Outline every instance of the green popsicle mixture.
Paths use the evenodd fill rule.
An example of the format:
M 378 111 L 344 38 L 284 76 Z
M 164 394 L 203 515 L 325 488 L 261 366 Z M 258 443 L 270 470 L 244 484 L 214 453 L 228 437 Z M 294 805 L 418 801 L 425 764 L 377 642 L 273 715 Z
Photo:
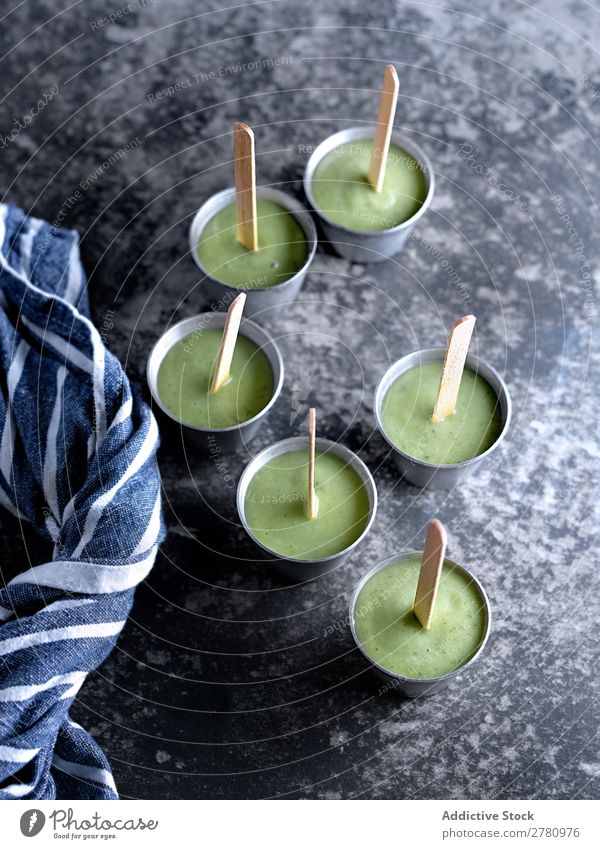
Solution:
M 353 231 L 370 232 L 380 231 L 394 227 L 411 218 L 422 207 L 427 195 L 427 185 L 425 176 L 418 162 L 404 150 L 394 144 L 390 145 L 382 191 L 377 193 L 367 180 L 373 146 L 372 140 L 359 140 L 341 145 L 325 155 L 316 168 L 312 183 L 312 191 L 317 207 L 328 219 Z
M 224 283 L 243 289 L 265 289 L 284 282 L 296 274 L 304 265 L 308 256 L 308 248 L 304 231 L 292 214 L 279 204 L 259 197 L 257 201 L 258 250 L 249 252 L 236 238 L 236 206 L 234 202 L 218 212 L 206 225 L 201 233 L 198 253 L 201 263 L 209 274 Z
M 485 604 L 476 586 L 462 571 L 445 561 L 439 585 L 430 630 L 424 630 L 412 611 L 421 564 L 420 556 L 407 560 L 394 561 L 376 572 L 367 582 L 358 596 L 354 613 L 357 638 L 368 656 L 387 670 L 401 676 L 418 679 L 438 677 L 463 666 L 477 651 L 484 637 L 486 623 Z
M 351 545 L 362 535 L 369 521 L 369 497 L 359 475 L 341 458 L 330 452 L 315 452 L 315 488 L 319 505 L 317 518 L 310 520 L 305 515 L 307 493 L 308 461 L 307 450 L 285 452 L 269 461 L 255 474 L 249 485 L 245 500 L 245 515 L 248 526 L 259 541 L 274 552 L 289 559 L 315 559 L 337 554 Z
M 176 417 L 186 424 L 204 428 L 216 429 L 229 427 L 247 421 L 259 413 L 270 402 L 274 389 L 274 379 L 272 369 L 267 357 L 254 342 L 240 334 L 237 338 L 232 362 L 230 378 L 215 395 L 209 393 L 210 382 L 223 331 L 219 329 L 207 328 L 189 334 L 174 344 L 167 353 L 160 366 L 157 381 L 157 392 L 164 406 Z
M 385 396 L 382 407 L 382 422 L 385 433 L 394 445 L 413 458 L 438 465 L 458 463 L 471 459 L 483 453 L 495 443 L 501 432 L 501 415 L 497 396 L 487 382 L 472 370 L 465 368 L 460 385 L 455 414 L 434 425 L 431 419 L 440 381 L 442 365 L 441 361 L 417 367 L 401 374 L 391 386 Z

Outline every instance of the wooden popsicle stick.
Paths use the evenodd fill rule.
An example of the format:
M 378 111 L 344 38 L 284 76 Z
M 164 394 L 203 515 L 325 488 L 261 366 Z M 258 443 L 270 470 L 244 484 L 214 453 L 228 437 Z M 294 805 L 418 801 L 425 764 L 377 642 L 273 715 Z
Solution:
M 439 423 L 449 416 L 455 413 L 457 399 L 465 363 L 476 319 L 474 315 L 467 315 L 458 320 L 452 327 L 443 364 L 441 377 L 432 417 L 432 422 Z
M 254 137 L 253 131 L 244 123 L 238 122 L 234 126 L 234 160 L 236 199 L 237 225 L 236 235 L 239 242 L 249 251 L 254 251 L 258 249 L 255 166 Z
M 399 79 L 394 65 L 388 65 L 385 70 L 383 84 L 381 92 L 378 116 L 369 171 L 367 176 L 370 184 L 376 192 L 380 192 L 383 187 L 386 166 L 394 119 L 399 87 Z
M 433 519 L 429 524 L 414 603 L 413 611 L 423 628 L 427 630 L 430 628 L 434 605 L 443 565 L 447 543 L 447 535 L 444 527 L 439 520 Z
M 211 394 L 216 394 L 229 378 L 232 360 L 246 298 L 246 293 L 241 293 L 234 300 L 229 307 L 220 344 L 213 371 L 209 390 Z
M 316 408 L 310 408 L 309 413 L 309 452 L 308 475 L 307 502 L 306 514 L 308 519 L 313 519 L 317 518 L 318 512 L 318 499 L 315 489 L 315 456 L 316 434 Z

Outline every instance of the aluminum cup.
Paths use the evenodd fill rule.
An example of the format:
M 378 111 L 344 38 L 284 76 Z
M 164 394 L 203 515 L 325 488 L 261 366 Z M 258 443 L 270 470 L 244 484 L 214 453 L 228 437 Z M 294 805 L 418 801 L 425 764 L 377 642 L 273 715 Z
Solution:
M 232 286 L 221 281 L 205 269 L 199 257 L 197 248 L 204 228 L 218 211 L 235 202 L 235 188 L 228 188 L 210 197 L 196 213 L 191 223 L 189 233 L 189 244 L 191 255 L 205 277 L 204 288 L 213 306 L 220 310 L 226 309 L 233 299 L 243 290 L 246 294 L 245 315 L 249 317 L 255 316 L 264 310 L 290 303 L 295 300 L 299 293 L 310 265 L 316 252 L 317 238 L 315 226 L 311 216 L 302 205 L 293 197 L 276 189 L 268 187 L 258 187 L 257 197 L 276 202 L 293 215 L 303 230 L 306 240 L 308 253 L 304 265 L 288 280 L 267 288 L 253 288 L 251 280 L 246 288 Z
M 373 232 L 366 232 L 345 227 L 335 222 L 319 209 L 312 191 L 312 183 L 317 166 L 326 155 L 336 148 L 348 142 L 373 139 L 373 128 L 367 126 L 344 129 L 328 137 L 314 150 L 307 163 L 304 176 L 304 190 L 311 209 L 317 215 L 322 232 L 338 254 L 352 261 L 365 263 L 382 261 L 398 253 L 404 245 L 417 221 L 425 214 L 433 199 L 435 184 L 434 172 L 429 159 L 420 147 L 396 130 L 392 132 L 392 142 L 410 154 L 419 164 L 425 176 L 427 187 L 427 195 L 421 208 L 409 219 L 394 227 Z
M 356 630 L 355 614 L 359 595 L 364 586 L 374 574 L 392 562 L 403 561 L 416 557 L 422 558 L 422 552 L 406 552 L 388 558 L 371 569 L 363 576 L 355 590 L 350 603 L 349 619 L 352 636 L 358 648 L 371 665 L 375 674 L 386 683 L 389 689 L 409 698 L 415 698 L 434 694 L 445 687 L 455 678 L 473 665 L 482 653 L 488 640 L 491 628 L 491 609 L 489 601 L 484 589 L 478 580 L 469 570 L 446 557 L 445 564 L 459 569 L 475 586 L 480 594 L 485 613 L 485 621 L 484 634 L 476 652 L 466 663 L 454 670 L 444 675 L 432 678 L 408 678 L 389 671 L 370 656 L 359 641 Z
M 343 562 L 358 546 L 366 537 L 374 521 L 377 507 L 377 491 L 373 477 L 366 466 L 359 457 L 342 444 L 322 438 L 316 438 L 316 449 L 322 451 L 330 451 L 350 465 L 359 476 L 367 491 L 369 502 L 369 516 L 366 528 L 357 540 L 343 551 L 323 558 L 302 560 L 282 558 L 278 553 L 267 547 L 255 537 L 246 520 L 245 511 L 245 499 L 248 488 L 255 474 L 271 459 L 287 452 L 299 450 L 308 450 L 308 438 L 303 436 L 285 439 L 263 450 L 246 467 L 239 481 L 237 493 L 237 508 L 241 523 L 247 533 L 261 549 L 269 554 L 275 569 L 286 578 L 298 582 L 312 579 L 332 570 Z
M 466 366 L 486 380 L 498 398 L 501 418 L 501 431 L 497 440 L 486 451 L 471 459 L 459 463 L 449 464 L 434 464 L 413 458 L 397 447 L 386 434 L 382 419 L 383 402 L 387 392 L 394 381 L 403 373 L 413 368 L 433 362 L 443 361 L 446 348 L 433 348 L 410 353 L 393 364 L 386 372 L 376 388 L 374 400 L 374 412 L 379 431 L 391 448 L 397 467 L 407 481 L 419 487 L 451 488 L 488 458 L 502 442 L 509 428 L 512 405 L 506 385 L 498 373 L 489 365 L 474 355 L 467 355 Z
M 284 376 L 283 360 L 278 346 L 266 331 L 254 322 L 243 319 L 240 328 L 240 334 L 256 344 L 269 360 L 273 373 L 273 394 L 268 404 L 252 418 L 242 423 L 225 428 L 203 428 L 183 422 L 162 404 L 157 388 L 158 372 L 163 359 L 174 344 L 189 334 L 211 328 L 222 329 L 227 317 L 227 313 L 207 312 L 185 319 L 172 326 L 154 345 L 147 362 L 147 380 L 154 405 L 169 419 L 179 425 L 185 441 L 191 447 L 208 454 L 216 452 L 231 452 L 242 449 L 255 436 L 271 411 L 281 392 Z

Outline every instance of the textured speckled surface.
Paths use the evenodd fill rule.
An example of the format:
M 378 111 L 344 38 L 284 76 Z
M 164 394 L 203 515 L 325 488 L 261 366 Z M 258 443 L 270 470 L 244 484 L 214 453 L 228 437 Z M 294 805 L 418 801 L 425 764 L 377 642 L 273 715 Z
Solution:
M 366 545 L 350 562 L 320 580 L 293 588 L 274 579 L 236 523 L 233 485 L 248 457 L 227 458 L 228 471 L 182 452 L 177 433 L 165 431 L 160 455 L 169 536 L 113 655 L 82 689 L 72 715 L 92 731 L 111 759 L 123 797 L 367 797 L 466 798 L 597 797 L 600 786 L 598 743 L 598 439 L 597 244 L 599 179 L 600 64 L 593 46 L 600 36 L 600 13 L 587 3 L 546 0 L 536 8 L 511 0 L 479 6 L 457 0 L 454 11 L 418 2 L 264 2 L 220 12 L 216 3 L 140 1 L 114 23 L 96 24 L 120 4 L 33 0 L 14 9 L 0 29 L 5 100 L 0 171 L 3 192 L 30 212 L 79 228 L 96 320 L 133 380 L 143 381 L 147 352 L 168 323 L 204 307 L 201 278 L 187 251 L 187 225 L 203 198 L 230 183 L 231 123 L 242 118 L 256 128 L 259 182 L 286 186 L 298 194 L 307 149 L 337 128 L 373 120 L 384 63 L 395 62 L 402 82 L 396 124 L 425 147 L 435 165 L 438 194 L 403 254 L 378 266 L 349 265 L 322 246 L 298 303 L 258 318 L 281 342 L 288 374 L 276 415 L 250 448 L 252 452 L 305 428 L 306 399 L 319 407 L 321 434 L 354 448 L 376 474 L 381 509 Z M 345 620 L 350 591 L 367 567 L 397 550 L 418 547 L 433 513 L 449 527 L 449 556 L 471 567 L 485 584 L 495 613 L 489 649 L 471 673 L 431 700 L 408 702 L 383 693 L 353 646 Z M 372 393 L 388 363 L 414 348 L 443 344 L 452 320 L 470 310 L 478 316 L 475 350 L 502 372 L 512 392 L 515 419 L 507 439 L 482 473 L 450 493 L 421 492 L 397 480 L 382 439 L 373 433 Z M 24 544 L 33 563 L 46 553 L 3 514 L 1 551 L 4 575 L 22 566 Z M 59 92 L 14 140 L 5 141 L 11 127 L 55 83 Z M 113 162 L 76 197 L 77 186 L 113 155 Z M 178 90 L 158 101 L 155 94 L 169 85 Z

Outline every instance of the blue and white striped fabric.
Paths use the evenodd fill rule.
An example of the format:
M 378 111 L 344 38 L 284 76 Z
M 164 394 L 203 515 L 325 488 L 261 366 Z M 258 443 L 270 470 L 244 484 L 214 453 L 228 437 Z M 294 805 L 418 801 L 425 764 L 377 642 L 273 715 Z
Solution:
M 107 759 L 89 734 L 69 718 L 68 711 L 87 675 L 106 658 L 123 627 L 132 604 L 135 587 L 151 570 L 163 533 L 159 476 L 155 458 L 158 439 L 157 426 L 149 409 L 131 387 L 118 361 L 107 351 L 89 318 L 86 283 L 79 256 L 77 235 L 24 215 L 17 208 L 0 204 L 0 505 L 24 522 L 30 523 L 53 545 L 52 561 L 26 569 L 0 589 L 0 799 L 118 798 Z

